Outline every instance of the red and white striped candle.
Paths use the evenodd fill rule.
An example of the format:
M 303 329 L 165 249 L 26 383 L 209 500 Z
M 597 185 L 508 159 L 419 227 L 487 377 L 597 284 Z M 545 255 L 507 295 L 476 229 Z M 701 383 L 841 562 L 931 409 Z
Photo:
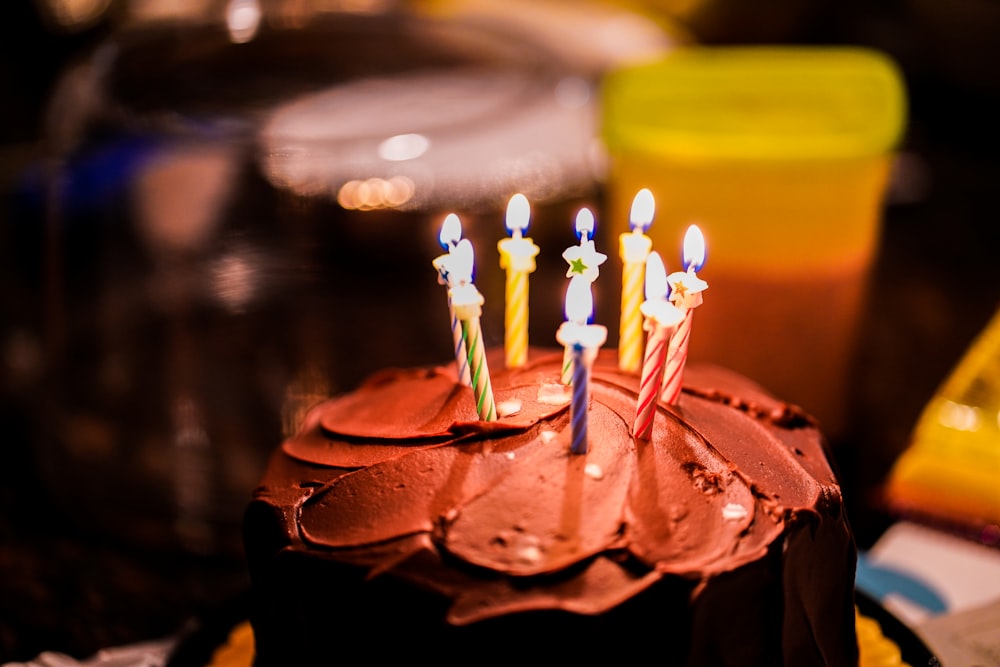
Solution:
M 705 259 L 705 242 L 703 234 L 697 225 L 691 225 L 685 235 L 683 250 L 683 261 L 688 270 L 670 274 L 667 279 L 671 290 L 670 299 L 684 314 L 684 318 L 671 339 L 667 357 L 667 364 L 664 372 L 660 399 L 670 405 L 676 404 L 680 396 L 683 379 L 683 373 L 686 363 L 694 309 L 703 303 L 703 293 L 709 285 L 695 274 L 703 266 Z
M 645 328 L 648 332 L 638 394 L 636 415 L 632 429 L 633 437 L 648 441 L 652 435 L 661 381 L 663 376 L 670 341 L 683 317 L 683 312 L 667 300 L 668 286 L 665 268 L 659 254 L 653 251 L 647 258 L 645 268 L 645 300 L 640 307 L 641 314 L 645 316 Z

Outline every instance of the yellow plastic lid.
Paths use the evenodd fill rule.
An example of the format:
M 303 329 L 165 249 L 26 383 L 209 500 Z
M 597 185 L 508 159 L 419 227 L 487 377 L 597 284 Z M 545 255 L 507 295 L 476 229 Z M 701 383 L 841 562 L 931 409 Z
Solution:
M 902 132 L 907 108 L 902 78 L 893 62 L 882 53 L 858 47 L 751 46 L 747 47 L 697 47 L 680 49 L 654 62 L 624 67 L 606 75 L 602 88 L 603 135 L 611 154 L 636 152 L 676 159 L 788 160 L 862 157 L 883 154 L 895 147 Z

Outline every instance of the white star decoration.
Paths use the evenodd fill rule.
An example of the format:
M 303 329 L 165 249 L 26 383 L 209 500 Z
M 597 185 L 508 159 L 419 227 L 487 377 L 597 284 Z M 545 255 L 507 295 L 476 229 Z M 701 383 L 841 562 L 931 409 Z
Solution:
M 571 278 L 576 275 L 580 275 L 592 283 L 596 280 L 599 274 L 599 266 L 606 261 L 607 255 L 597 252 L 593 240 L 581 241 L 579 245 L 571 246 L 564 251 L 563 258 L 570 264 L 566 276 Z

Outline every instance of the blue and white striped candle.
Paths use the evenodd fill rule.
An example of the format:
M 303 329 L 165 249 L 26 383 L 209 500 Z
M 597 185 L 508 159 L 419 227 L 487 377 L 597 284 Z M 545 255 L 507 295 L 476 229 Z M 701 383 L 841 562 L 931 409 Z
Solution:
M 557 332 L 557 340 L 568 350 L 572 365 L 571 426 L 571 453 L 576 454 L 586 454 L 589 448 L 587 434 L 590 391 L 590 372 L 600 347 L 606 341 L 607 328 L 601 325 L 585 324 L 593 315 L 593 299 L 591 291 L 591 282 L 582 276 L 571 278 L 566 294 L 565 309 L 567 321 L 562 324 Z
M 593 283 L 599 277 L 599 268 L 607 259 L 606 255 L 597 251 L 593 240 L 595 221 L 593 214 L 588 208 L 584 207 L 578 211 L 575 220 L 575 230 L 579 241 L 578 245 L 571 246 L 564 251 L 563 258 L 568 262 L 567 278 L 574 280 L 585 280 L 589 283 Z M 572 355 L 570 346 L 566 346 L 562 365 L 561 380 L 563 384 L 568 385 L 572 383 Z M 577 312 L 581 319 L 569 318 L 581 325 L 586 323 L 592 315 L 592 304 L 591 309 Z
M 588 452 L 588 424 L 590 368 L 585 359 L 585 348 L 580 342 L 572 344 L 573 375 L 572 386 L 571 419 L 571 453 L 576 454 L 583 454 Z

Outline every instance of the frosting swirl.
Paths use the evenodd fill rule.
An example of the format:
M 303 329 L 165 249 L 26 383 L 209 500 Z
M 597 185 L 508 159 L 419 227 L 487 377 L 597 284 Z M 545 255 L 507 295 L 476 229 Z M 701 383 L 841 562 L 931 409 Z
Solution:
M 676 406 L 660 404 L 651 441 L 634 440 L 628 430 L 635 413 L 638 378 L 618 371 L 612 354 L 602 353 L 593 369 L 590 415 L 591 448 L 584 456 L 569 453 L 569 405 L 557 383 L 561 354 L 533 351 L 528 366 L 508 372 L 497 358 L 493 382 L 498 404 L 513 406 L 513 412 L 494 422 L 478 421 L 470 389 L 454 383 L 454 367 L 380 372 L 353 393 L 319 404 L 308 416 L 299 433 L 283 444 L 283 453 L 322 472 L 313 484 L 299 485 L 292 542 L 371 569 L 371 577 L 392 574 L 451 598 L 447 621 L 457 626 L 519 611 L 554 609 L 599 615 L 670 574 L 698 583 L 761 558 L 799 512 L 813 512 L 839 490 L 815 425 L 801 410 L 772 398 L 749 380 L 719 368 L 694 366 L 687 371 L 685 392 Z M 274 467 L 257 496 L 289 491 Z

